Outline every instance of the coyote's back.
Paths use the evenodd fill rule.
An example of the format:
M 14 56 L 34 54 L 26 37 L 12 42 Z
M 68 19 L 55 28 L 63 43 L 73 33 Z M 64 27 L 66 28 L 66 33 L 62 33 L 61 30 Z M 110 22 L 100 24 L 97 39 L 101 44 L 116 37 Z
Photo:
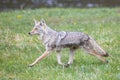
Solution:
M 59 42 L 57 45 L 57 46 L 70 47 L 68 48 L 72 47 L 76 47 L 74 46 L 78 47 L 82 46 L 84 42 L 88 40 L 89 38 L 89 36 L 81 32 L 64 32 L 67 34 L 65 34 L 61 32 L 59 32 L 63 34 L 59 34 L 62 36 L 63 35 L 65 35 L 65 36 L 61 38 L 57 38 Z

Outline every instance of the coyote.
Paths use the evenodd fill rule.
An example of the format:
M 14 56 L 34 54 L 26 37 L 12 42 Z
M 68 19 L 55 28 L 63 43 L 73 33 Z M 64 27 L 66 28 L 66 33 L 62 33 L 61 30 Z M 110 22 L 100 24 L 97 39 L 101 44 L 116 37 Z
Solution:
M 86 34 L 85 34 L 81 32 L 66 32 L 64 31 L 58 32 L 54 30 L 47 26 L 44 20 L 42 19 L 39 21 L 38 21 L 34 19 L 34 23 L 35 23 L 34 27 L 31 32 L 27 33 L 30 35 L 38 35 L 39 37 L 42 41 L 45 46 L 46 50 L 41 56 L 36 59 L 33 63 L 28 66 L 32 67 L 33 66 L 44 58 L 48 55 L 53 51 L 56 51 L 57 53 L 57 58 L 58 64 L 66 66 L 66 67 L 73 63 L 74 54 L 77 49 L 80 48 L 84 49 L 85 51 L 91 55 L 92 55 L 96 57 L 105 63 L 109 62 L 102 57 L 107 57 L 109 56 L 107 52 L 106 52 L 98 45 L 94 39 Z M 70 49 L 69 60 L 67 64 L 63 64 L 61 61 L 61 53 L 60 53 L 63 48 L 68 48 Z

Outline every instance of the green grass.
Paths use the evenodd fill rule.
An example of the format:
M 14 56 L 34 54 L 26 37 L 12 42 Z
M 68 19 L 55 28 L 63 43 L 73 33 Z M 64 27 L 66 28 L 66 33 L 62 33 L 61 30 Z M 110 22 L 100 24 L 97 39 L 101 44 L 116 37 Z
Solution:
M 74 9 L 70 8 L 66 9 L 58 8 L 54 8 L 52 9 L 45 9 L 27 10 L 3 12 L 0 13 L 0 80 L 120 80 L 120 9 L 118 8 L 103 8 L 81 9 Z M 58 31 L 63 31 L 61 30 L 70 31 L 80 31 L 90 35 L 91 36 L 110 54 L 110 57 L 106 58 L 109 62 L 108 64 L 105 64 L 96 58 L 92 56 L 85 54 L 85 52 L 81 50 L 77 50 L 75 57 L 75 62 L 68 68 L 64 68 L 61 66 L 57 64 L 56 55 L 54 51 L 49 57 L 48 57 L 40 62 L 35 66 L 31 68 L 28 67 L 28 64 L 32 63 L 35 59 L 43 53 L 45 49 L 41 41 L 38 40 L 37 36 L 29 36 L 28 33 L 33 27 L 34 23 L 33 20 L 35 17 L 38 21 L 42 18 L 44 18 L 45 19 L 47 24 L 52 28 Z M 62 61 L 66 63 L 67 63 L 68 57 L 68 50 L 64 50 L 62 56 L 63 54 Z

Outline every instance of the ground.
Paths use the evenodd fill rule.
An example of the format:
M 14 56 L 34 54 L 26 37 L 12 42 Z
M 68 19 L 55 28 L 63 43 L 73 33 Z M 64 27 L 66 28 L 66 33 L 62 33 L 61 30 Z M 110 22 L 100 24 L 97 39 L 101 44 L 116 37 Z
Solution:
M 50 8 L 46 9 L 42 8 L 41 9 L 29 10 L 31 9 L 23 10 L 18 10 L 5 12 L 1 12 L 0 15 L 0 68 L 0 80 L 120 80 L 120 49 L 119 51 L 120 45 L 120 9 L 118 8 L 92 8 L 88 9 L 72 8 Z M 27 66 L 31 63 L 39 56 L 43 53 L 45 49 L 43 44 L 42 43 L 37 37 L 38 36 L 29 36 L 28 33 L 33 27 L 34 25 L 33 19 L 35 19 L 39 20 L 42 18 L 46 20 L 47 25 L 54 29 L 54 30 L 61 31 L 78 31 L 83 32 L 93 37 L 99 44 L 102 48 L 108 52 L 110 56 L 106 59 L 110 62 L 106 65 L 96 58 L 87 54 L 82 50 L 78 50 L 75 55 L 75 61 L 70 67 L 66 68 L 57 64 L 56 55 L 56 53 L 54 52 L 35 66 L 31 68 Z M 67 64 L 68 56 L 68 51 L 66 48 L 62 53 L 62 61 Z

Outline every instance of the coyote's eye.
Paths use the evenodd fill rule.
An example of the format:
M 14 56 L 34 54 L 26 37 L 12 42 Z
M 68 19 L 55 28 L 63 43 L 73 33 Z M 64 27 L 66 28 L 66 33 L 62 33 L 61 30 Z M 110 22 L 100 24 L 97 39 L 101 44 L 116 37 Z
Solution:
M 34 30 L 38 30 L 38 28 L 34 28 Z

